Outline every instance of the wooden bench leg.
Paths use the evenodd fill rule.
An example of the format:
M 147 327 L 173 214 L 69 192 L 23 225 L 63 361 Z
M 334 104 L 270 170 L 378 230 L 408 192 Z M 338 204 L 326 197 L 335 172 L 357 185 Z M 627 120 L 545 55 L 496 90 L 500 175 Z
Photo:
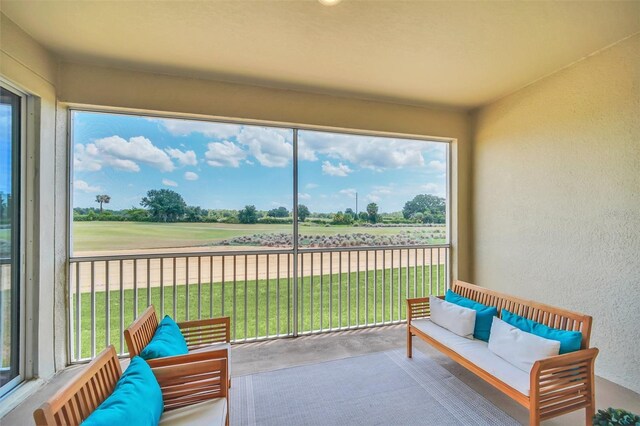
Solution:
M 540 424 L 539 397 L 539 389 L 534 385 L 534 390 L 530 393 L 529 410 L 529 426 L 539 426 Z
M 539 426 L 540 424 L 540 418 L 538 409 L 533 407 L 530 407 L 529 414 L 529 425 L 532 426 Z
M 407 327 L 407 356 L 408 358 L 412 358 L 412 335 L 410 331 L 409 327 Z
M 585 410 L 585 425 L 590 426 L 593 424 L 593 418 L 595 415 L 595 405 L 593 404 L 591 405 L 586 407 Z

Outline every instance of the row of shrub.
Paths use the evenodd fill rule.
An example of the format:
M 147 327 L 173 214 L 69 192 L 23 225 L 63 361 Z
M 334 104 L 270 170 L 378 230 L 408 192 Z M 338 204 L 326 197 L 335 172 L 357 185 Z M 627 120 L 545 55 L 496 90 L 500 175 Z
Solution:
M 364 233 L 325 235 L 311 235 L 299 234 L 298 240 L 301 246 L 310 247 L 342 247 L 375 246 L 421 245 L 431 244 L 443 241 L 447 237 L 438 230 L 417 230 L 413 231 L 401 231 L 394 235 L 376 235 Z M 262 233 L 235 237 L 217 242 L 212 245 L 233 246 L 290 247 L 294 241 L 291 233 Z

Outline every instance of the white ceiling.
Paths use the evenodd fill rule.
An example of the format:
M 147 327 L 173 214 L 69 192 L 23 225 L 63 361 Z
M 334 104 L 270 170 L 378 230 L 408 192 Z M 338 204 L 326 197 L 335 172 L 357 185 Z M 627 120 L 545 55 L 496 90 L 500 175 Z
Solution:
M 338 6 L 324 7 L 314 0 L 280 1 L 203 1 L 197 2 L 161 1 L 63 1 L 1 0 L 1 11 L 42 44 L 66 60 L 164 73 L 222 80 L 412 104 L 433 104 L 469 108 L 495 100 L 598 50 L 640 31 L 640 1 L 622 2 L 575 1 L 571 2 L 543 2 L 364 1 L 344 0 Z

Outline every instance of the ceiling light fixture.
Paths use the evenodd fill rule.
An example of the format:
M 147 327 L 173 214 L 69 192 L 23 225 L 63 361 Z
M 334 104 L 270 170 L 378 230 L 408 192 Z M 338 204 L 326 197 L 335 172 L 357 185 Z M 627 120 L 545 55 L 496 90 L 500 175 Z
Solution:
M 332 6 L 336 5 L 342 1 L 340 0 L 318 0 L 322 5 L 327 6 Z

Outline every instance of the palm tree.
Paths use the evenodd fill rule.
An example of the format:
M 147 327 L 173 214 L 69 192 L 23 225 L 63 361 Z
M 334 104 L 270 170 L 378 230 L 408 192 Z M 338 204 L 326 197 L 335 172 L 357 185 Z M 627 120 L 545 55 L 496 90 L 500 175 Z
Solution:
M 109 195 L 103 194 L 105 195 L 97 195 L 96 198 L 96 202 L 100 204 L 100 213 L 102 213 L 103 209 L 103 203 L 108 204 L 110 201 L 111 197 Z

